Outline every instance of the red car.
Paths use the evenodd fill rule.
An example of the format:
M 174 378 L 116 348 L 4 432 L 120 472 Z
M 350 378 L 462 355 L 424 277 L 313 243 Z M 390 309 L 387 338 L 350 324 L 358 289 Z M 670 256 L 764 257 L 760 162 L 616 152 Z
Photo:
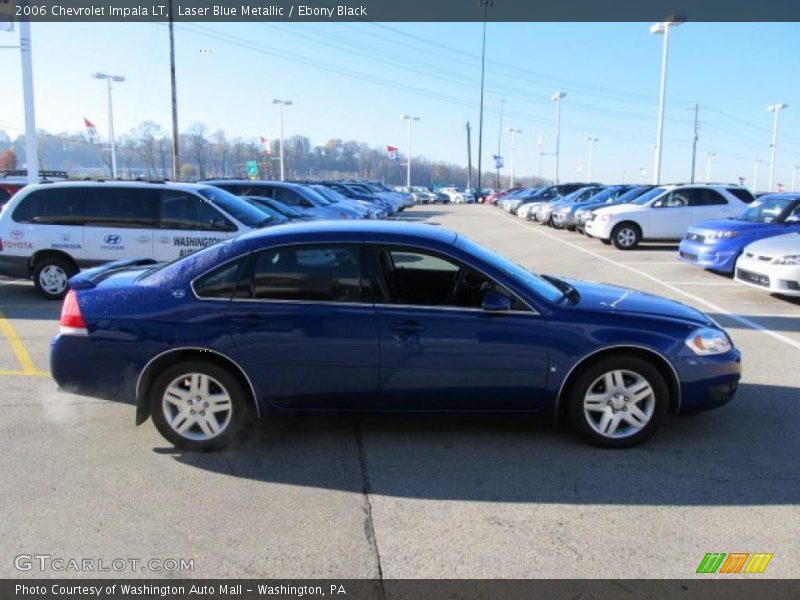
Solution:
M 491 194 L 485 198 L 484 203 L 487 204 L 494 205 L 500 197 L 504 196 L 509 193 L 519 188 L 519 186 L 515 187 L 497 191 Z

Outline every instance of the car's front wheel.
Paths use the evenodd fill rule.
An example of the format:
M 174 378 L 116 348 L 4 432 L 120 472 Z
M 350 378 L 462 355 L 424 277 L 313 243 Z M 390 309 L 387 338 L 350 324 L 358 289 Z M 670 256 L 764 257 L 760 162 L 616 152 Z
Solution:
M 178 448 L 193 451 L 206 451 L 222 449 L 239 436 L 248 421 L 250 404 L 248 394 L 237 378 L 227 369 L 213 362 L 201 361 L 188 361 L 168 368 L 157 377 L 151 389 L 150 398 L 150 410 L 154 423 L 162 436 Z
M 621 223 L 612 230 L 611 241 L 617 249 L 624 250 L 629 250 L 637 247 L 641 239 L 641 230 L 635 223 Z
M 591 365 L 580 374 L 571 385 L 568 398 L 570 417 L 574 428 L 596 445 L 609 448 L 631 447 L 642 442 L 654 434 L 666 417 L 669 401 L 669 391 L 663 376 L 653 364 L 640 357 L 608 357 Z

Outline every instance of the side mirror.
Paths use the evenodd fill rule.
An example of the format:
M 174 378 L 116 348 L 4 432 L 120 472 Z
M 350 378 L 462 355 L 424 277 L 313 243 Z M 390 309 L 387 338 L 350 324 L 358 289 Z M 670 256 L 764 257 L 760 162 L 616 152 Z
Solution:
M 511 300 L 501 293 L 494 291 L 487 291 L 483 299 L 482 306 L 482 310 L 489 312 L 505 312 L 511 310 Z

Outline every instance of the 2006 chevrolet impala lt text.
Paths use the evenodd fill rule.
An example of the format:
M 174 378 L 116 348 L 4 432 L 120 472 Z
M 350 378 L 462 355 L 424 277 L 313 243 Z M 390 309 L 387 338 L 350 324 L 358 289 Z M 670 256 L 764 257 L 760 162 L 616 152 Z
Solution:
M 740 376 L 740 355 L 725 331 L 703 313 L 678 302 L 624 288 L 533 273 L 451 231 L 428 225 L 381 222 L 321 222 L 280 226 L 241 235 L 162 266 L 148 260 L 113 263 L 75 275 L 63 306 L 59 333 L 51 343 L 51 373 L 61 388 L 96 397 L 126 400 L 136 403 L 137 424 L 151 416 L 160 433 L 176 446 L 191 450 L 220 449 L 240 434 L 251 415 L 266 418 L 271 410 L 448 411 L 503 411 L 536 412 L 570 420 L 574 428 L 595 444 L 607 447 L 631 446 L 646 439 L 672 414 L 690 414 L 723 405 L 734 397 Z

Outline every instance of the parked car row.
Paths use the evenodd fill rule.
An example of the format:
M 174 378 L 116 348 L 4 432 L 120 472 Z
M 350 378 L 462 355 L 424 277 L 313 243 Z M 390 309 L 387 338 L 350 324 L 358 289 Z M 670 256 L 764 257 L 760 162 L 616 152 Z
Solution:
M 268 226 L 313 220 L 383 219 L 394 215 L 414 204 L 409 195 L 400 193 L 373 182 L 283 182 L 219 179 L 196 183 L 125 181 L 61 181 L 25 186 L 6 202 L 0 214 L 0 275 L 33 280 L 38 291 L 47 298 L 60 300 L 68 291 L 68 280 L 82 269 L 113 261 L 129 259 L 148 259 L 160 262 L 170 261 L 244 232 Z
M 737 281 L 775 293 L 790 296 L 800 296 L 800 194 L 760 194 L 757 200 L 750 191 L 738 185 L 715 184 L 615 185 L 606 186 L 595 184 L 563 184 L 537 189 L 514 189 L 499 194 L 488 200 L 512 214 L 550 226 L 580 232 L 622 250 L 632 250 L 644 241 L 680 241 L 678 258 L 684 262 L 722 273 L 733 274 Z

